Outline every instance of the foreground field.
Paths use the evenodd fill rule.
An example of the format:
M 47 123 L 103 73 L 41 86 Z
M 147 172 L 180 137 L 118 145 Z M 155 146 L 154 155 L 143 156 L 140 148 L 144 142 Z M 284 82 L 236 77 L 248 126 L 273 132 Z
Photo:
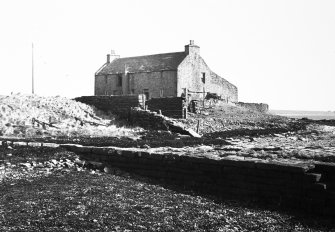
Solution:
M 116 175 L 91 170 L 83 169 L 75 154 L 67 152 L 61 149 L 39 148 L 23 148 L 9 149 L 1 148 L 0 157 L 4 158 L 7 166 L 5 177 L 1 183 L 0 194 L 0 227 L 2 231 L 163 231 L 332 231 L 335 227 L 331 220 L 277 211 L 276 206 L 260 207 L 251 202 L 218 201 L 204 196 L 198 196 L 191 192 L 186 192 L 175 186 L 155 183 L 143 178 L 118 171 Z M 35 165 L 21 165 L 29 163 L 44 164 L 41 166 Z M 62 160 L 76 165 L 63 165 Z

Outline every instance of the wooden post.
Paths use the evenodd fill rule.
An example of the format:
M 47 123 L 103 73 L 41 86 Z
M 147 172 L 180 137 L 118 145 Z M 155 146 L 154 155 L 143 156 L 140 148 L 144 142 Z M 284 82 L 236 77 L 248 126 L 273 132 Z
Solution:
M 158 114 L 161 115 L 162 115 L 162 111 L 160 110 L 158 110 Z
M 205 87 L 203 87 L 203 108 L 205 108 Z
M 34 90 L 34 46 L 32 42 L 32 93 L 33 95 L 35 91 Z
M 196 132 L 199 133 L 200 121 L 200 120 L 199 118 L 197 124 L 197 128 Z

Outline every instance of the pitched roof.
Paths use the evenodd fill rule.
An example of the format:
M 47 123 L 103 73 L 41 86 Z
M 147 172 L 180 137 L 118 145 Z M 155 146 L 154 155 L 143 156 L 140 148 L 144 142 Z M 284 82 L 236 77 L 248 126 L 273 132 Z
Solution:
M 187 55 L 185 52 L 177 52 L 173 53 L 158 54 L 143 56 L 133 57 L 119 58 L 114 60 L 110 63 L 101 68 L 95 75 L 104 74 L 111 74 L 124 73 L 126 69 L 128 72 L 132 73 L 141 72 L 147 72 L 167 70 L 176 70 L 178 66 L 183 60 Z

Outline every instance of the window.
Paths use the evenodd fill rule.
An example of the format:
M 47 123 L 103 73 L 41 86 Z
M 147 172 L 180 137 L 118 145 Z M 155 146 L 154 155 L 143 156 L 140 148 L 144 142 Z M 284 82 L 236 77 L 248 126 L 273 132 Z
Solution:
M 131 89 L 131 94 L 135 94 L 135 89 Z
M 117 86 L 122 86 L 122 74 L 118 74 L 117 77 Z
M 202 74 L 202 81 L 205 85 L 205 79 L 206 75 L 204 71 Z
M 146 100 L 148 100 L 150 96 L 149 93 L 149 89 L 143 89 L 143 93 L 146 97 Z
M 164 94 L 164 90 L 162 89 L 160 89 L 160 97 L 163 97 Z
M 108 85 L 108 76 L 106 75 L 104 76 L 105 82 L 105 87 L 104 85 L 105 91 L 105 95 L 108 95 L 108 89 L 107 91 Z

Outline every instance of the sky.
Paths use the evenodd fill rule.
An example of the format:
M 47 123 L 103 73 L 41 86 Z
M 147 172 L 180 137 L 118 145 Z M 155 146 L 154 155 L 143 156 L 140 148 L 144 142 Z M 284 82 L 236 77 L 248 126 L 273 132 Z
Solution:
M 32 42 L 34 46 L 34 64 L 35 94 L 49 96 L 59 95 L 71 98 L 84 95 L 94 95 L 94 74 L 106 61 L 106 55 L 112 50 L 124 57 L 183 51 L 186 44 L 192 39 L 200 48 L 200 54 L 212 70 L 238 87 L 240 101 L 247 102 L 268 103 L 271 109 L 296 110 L 316 110 L 335 111 L 335 1 L 331 0 L 173 0 L 166 1 L 158 0 L 80 0 L 28 0 L 0 0 L 0 95 L 8 95 L 12 93 L 32 93 Z

